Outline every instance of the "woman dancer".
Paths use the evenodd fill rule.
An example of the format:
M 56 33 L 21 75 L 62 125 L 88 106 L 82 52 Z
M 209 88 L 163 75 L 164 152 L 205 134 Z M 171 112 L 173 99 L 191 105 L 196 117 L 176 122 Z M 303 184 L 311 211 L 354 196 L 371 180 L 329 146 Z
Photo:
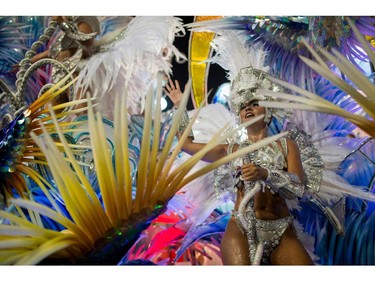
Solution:
M 309 265 L 313 263 L 308 253 L 298 238 L 292 223 L 294 218 L 290 213 L 285 200 L 300 197 L 304 194 L 304 173 L 297 144 L 292 139 L 282 138 L 277 141 L 250 154 L 232 163 L 233 167 L 237 170 L 234 189 L 237 190 L 237 197 L 232 216 L 228 224 L 221 242 L 221 252 L 223 264 L 230 265 L 264 264 L 283 265 Z M 263 71 L 248 67 L 242 69 L 231 84 L 231 109 L 240 119 L 241 123 L 261 115 L 266 116 L 247 127 L 247 140 L 241 143 L 232 143 L 219 145 L 207 153 L 203 160 L 210 162 L 217 160 L 242 147 L 258 141 L 267 137 L 267 126 L 276 111 L 259 106 L 259 101 L 266 98 L 256 93 L 260 89 L 280 91 L 280 87 L 268 80 L 268 74 Z M 169 84 L 165 85 L 165 92 L 177 108 L 182 95 L 178 81 L 169 80 Z M 195 143 L 193 137 L 189 137 L 182 148 L 187 153 L 191 155 L 201 150 L 205 144 Z

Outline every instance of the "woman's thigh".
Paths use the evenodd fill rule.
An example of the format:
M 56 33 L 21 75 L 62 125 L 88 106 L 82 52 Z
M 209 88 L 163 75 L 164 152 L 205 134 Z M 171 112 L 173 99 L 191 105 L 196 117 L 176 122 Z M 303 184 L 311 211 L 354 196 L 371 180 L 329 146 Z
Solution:
M 222 261 L 224 265 L 250 265 L 248 244 L 246 236 L 241 231 L 238 226 L 235 218 L 231 217 L 229 221 L 222 239 L 220 249 L 221 251 Z
M 276 265 L 314 265 L 308 253 L 301 242 L 299 240 L 291 227 L 289 227 L 284 233 L 281 239 L 280 243 L 271 254 L 271 264 Z

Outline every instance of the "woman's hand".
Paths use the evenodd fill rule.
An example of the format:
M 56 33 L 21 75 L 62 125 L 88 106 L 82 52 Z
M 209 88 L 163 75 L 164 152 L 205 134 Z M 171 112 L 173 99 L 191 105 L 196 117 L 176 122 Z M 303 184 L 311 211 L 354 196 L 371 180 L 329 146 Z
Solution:
M 182 99 L 183 94 L 182 93 L 180 87 L 180 86 L 177 80 L 175 80 L 175 85 L 171 79 L 169 79 L 169 84 L 167 83 L 163 89 L 164 93 L 170 98 L 173 103 L 175 108 L 177 108 L 179 105 Z
M 240 178 L 241 180 L 250 181 L 262 180 L 266 180 L 268 175 L 268 171 L 266 169 L 254 164 L 255 163 L 251 163 L 247 164 L 244 164 L 241 168 L 241 174 Z

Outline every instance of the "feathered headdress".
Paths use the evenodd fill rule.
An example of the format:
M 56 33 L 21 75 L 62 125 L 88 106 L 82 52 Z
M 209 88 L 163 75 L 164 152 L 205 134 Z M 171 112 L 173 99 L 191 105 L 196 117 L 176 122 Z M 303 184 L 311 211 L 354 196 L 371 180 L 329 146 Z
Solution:
M 219 64 L 223 68 L 228 71 L 226 76 L 231 82 L 231 88 L 229 104 L 230 109 L 238 115 L 243 105 L 255 99 L 260 100 L 270 100 L 270 98 L 260 94 L 256 92 L 259 89 L 271 90 L 275 92 L 284 91 L 282 87 L 275 83 L 270 81 L 268 72 L 269 68 L 266 64 L 267 53 L 264 49 L 264 45 L 260 43 L 249 46 L 246 42 L 247 38 L 244 34 L 234 31 L 225 30 L 219 32 L 217 37 L 211 42 L 216 53 L 208 62 Z M 280 109 L 267 108 L 265 122 L 268 122 L 272 115 L 279 120 L 289 116 L 291 112 Z M 271 98 L 273 101 L 278 98 Z

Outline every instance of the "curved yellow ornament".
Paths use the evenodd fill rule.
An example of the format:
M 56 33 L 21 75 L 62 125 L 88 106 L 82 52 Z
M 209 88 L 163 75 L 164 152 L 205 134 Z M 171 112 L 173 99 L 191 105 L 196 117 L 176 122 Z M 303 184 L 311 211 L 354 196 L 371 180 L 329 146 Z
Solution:
M 206 95 L 207 91 L 207 78 L 209 67 L 206 63 L 201 62 L 205 60 L 211 56 L 212 50 L 210 44 L 216 33 L 210 32 L 192 32 L 190 36 L 189 49 L 189 75 L 192 81 L 192 90 L 191 92 L 193 105 L 195 109 L 196 108 L 207 103 L 207 99 Z M 194 22 L 200 21 L 209 20 L 220 18 L 222 16 L 196 16 Z

